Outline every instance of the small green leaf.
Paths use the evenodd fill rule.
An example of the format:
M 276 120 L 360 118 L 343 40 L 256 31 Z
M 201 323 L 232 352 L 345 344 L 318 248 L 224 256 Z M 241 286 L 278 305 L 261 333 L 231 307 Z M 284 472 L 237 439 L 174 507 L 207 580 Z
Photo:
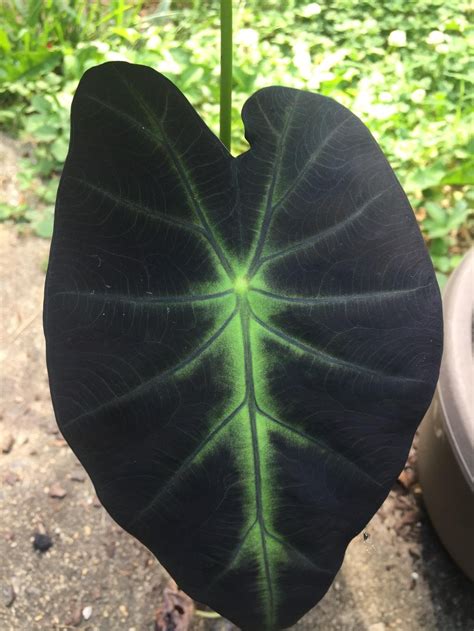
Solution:
M 62 164 L 66 157 L 68 149 L 68 144 L 65 138 L 60 137 L 53 142 L 51 146 L 51 152 L 54 157 L 58 162 Z
M 11 49 L 11 47 L 7 32 L 5 30 L 1 29 L 0 30 L 0 49 L 2 49 L 5 53 L 9 53 Z
M 53 231 L 53 213 L 48 211 L 42 218 L 32 222 L 32 226 L 35 233 L 39 236 L 43 238 L 51 238 Z
M 51 103 L 45 96 L 34 94 L 31 99 L 31 104 L 34 110 L 44 115 L 48 115 L 51 111 L 52 107 Z
M 432 218 L 436 222 L 440 224 L 444 224 L 446 220 L 447 215 L 447 211 L 439 204 L 435 202 L 426 202 L 426 208 L 428 216 Z
M 437 281 L 441 290 L 443 290 L 446 284 L 448 279 L 448 275 L 442 272 L 437 271 L 436 274 Z
M 406 184 L 407 191 L 425 190 L 432 187 L 440 185 L 445 174 L 445 170 L 444 165 L 440 163 L 437 163 L 418 170 L 412 175 L 408 177 Z
M 474 185 L 474 158 L 469 158 L 471 159 L 466 160 L 463 164 L 447 173 L 442 180 L 442 184 L 457 185 L 461 186 L 468 185 Z
M 0 202 L 0 221 L 4 221 L 10 219 L 15 219 L 19 217 L 22 213 L 22 208 L 17 206 L 13 206 L 13 205 L 2 202 Z

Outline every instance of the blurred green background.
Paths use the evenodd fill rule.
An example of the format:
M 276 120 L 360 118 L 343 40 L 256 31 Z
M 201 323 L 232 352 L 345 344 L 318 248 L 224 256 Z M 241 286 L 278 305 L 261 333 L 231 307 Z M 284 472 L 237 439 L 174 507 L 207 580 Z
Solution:
M 240 113 L 244 101 L 258 88 L 274 84 L 311 90 L 333 97 L 359 115 L 380 143 L 409 197 L 426 240 L 441 284 L 472 242 L 469 215 L 473 200 L 474 167 L 472 131 L 474 119 L 472 77 L 468 70 L 474 41 L 467 2 L 432 0 L 328 0 L 317 3 L 300 0 L 235 0 L 235 22 L 233 154 L 246 150 Z M 170 0 L 135 2 L 131 0 L 0 0 L 0 131 L 21 141 L 20 204 L 0 203 L 0 220 L 16 222 L 19 230 L 50 237 L 54 199 L 68 144 L 70 102 L 78 81 L 86 68 L 112 59 L 150 65 L 174 81 L 197 109 L 214 132 L 218 133 L 219 99 L 219 0 Z

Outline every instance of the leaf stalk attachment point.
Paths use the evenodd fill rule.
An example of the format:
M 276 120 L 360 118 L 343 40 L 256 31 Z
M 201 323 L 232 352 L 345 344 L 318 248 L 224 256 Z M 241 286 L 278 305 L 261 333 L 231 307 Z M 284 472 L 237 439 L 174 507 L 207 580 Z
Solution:
M 236 293 L 242 295 L 247 293 L 248 289 L 248 281 L 246 277 L 244 276 L 240 276 L 235 280 L 234 284 L 234 288 Z

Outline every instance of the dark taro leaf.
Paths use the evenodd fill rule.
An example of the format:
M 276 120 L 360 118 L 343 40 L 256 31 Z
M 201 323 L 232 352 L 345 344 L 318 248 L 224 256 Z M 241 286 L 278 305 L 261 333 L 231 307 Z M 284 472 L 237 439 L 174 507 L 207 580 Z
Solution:
M 121 526 L 147 545 L 188 594 L 215 609 L 244 629 L 274 629 L 291 625 L 324 595 L 340 566 L 347 545 L 382 503 L 403 465 L 413 434 L 431 399 L 438 373 L 442 339 L 440 298 L 432 267 L 407 199 L 373 137 L 355 116 L 329 98 L 279 86 L 260 90 L 246 102 L 242 115 L 251 149 L 234 159 L 174 85 L 148 67 L 110 62 L 85 73 L 73 102 L 71 144 L 58 195 L 52 250 L 46 286 L 45 325 L 51 392 L 60 429 L 90 474 L 102 503 Z

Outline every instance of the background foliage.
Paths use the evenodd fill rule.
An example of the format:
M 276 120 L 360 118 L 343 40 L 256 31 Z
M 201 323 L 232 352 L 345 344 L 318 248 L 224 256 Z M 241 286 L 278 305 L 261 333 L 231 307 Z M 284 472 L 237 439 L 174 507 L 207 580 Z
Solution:
M 468 2 L 436 0 L 328 0 L 318 3 L 299 0 L 241 0 L 236 6 L 233 132 L 233 154 L 246 149 L 239 112 L 247 97 L 258 88 L 273 84 L 312 90 L 335 98 L 360 116 L 381 144 L 409 197 L 422 228 L 441 282 L 459 261 L 471 238 L 468 224 L 473 198 L 474 161 L 472 155 L 474 143 L 468 135 L 474 119 L 469 61 L 473 46 L 473 31 L 468 22 Z M 131 0 L 2 0 L 0 11 L 0 129 L 20 139 L 26 148 L 21 167 L 22 202 L 16 207 L 0 204 L 0 219 L 11 219 L 45 237 L 51 234 L 53 207 L 61 166 L 67 153 L 70 103 L 78 81 L 86 68 L 110 60 L 123 60 L 150 65 L 175 81 L 214 131 L 218 133 L 219 69 L 219 0 L 169 0 L 142 2 Z

